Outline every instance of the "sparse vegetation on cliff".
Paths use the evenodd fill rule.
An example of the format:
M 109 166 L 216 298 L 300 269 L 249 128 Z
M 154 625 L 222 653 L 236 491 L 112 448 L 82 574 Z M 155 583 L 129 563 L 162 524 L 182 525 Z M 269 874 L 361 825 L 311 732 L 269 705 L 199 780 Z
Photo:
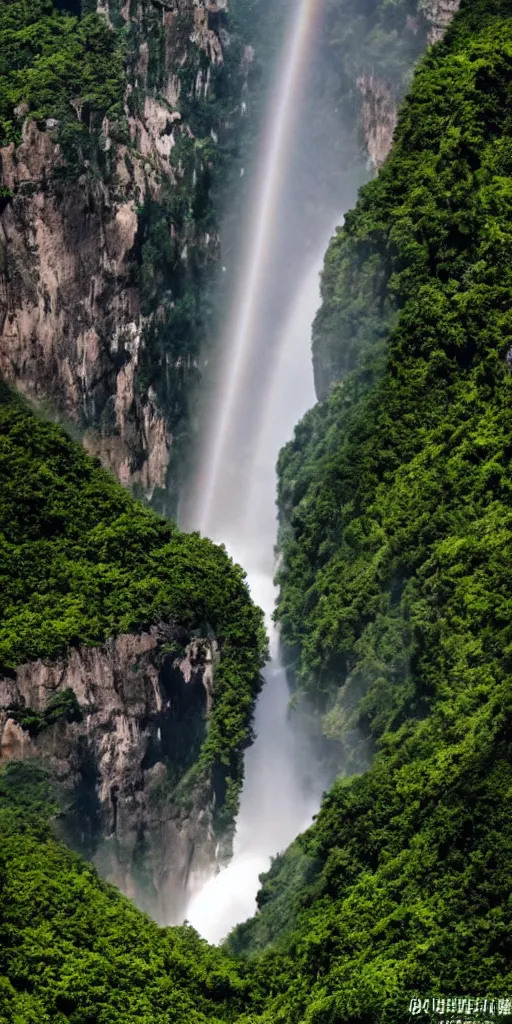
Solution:
M 6 269 L 6 302 L 10 315 L 25 323 L 20 303 L 38 305 L 38 289 L 44 290 L 41 246 L 28 239 L 36 218 L 51 228 L 55 250 L 64 254 L 63 235 L 51 214 L 52 200 L 65 212 L 63 228 L 81 228 L 77 265 L 95 285 L 71 298 L 74 281 L 57 274 L 56 297 L 43 299 L 44 312 L 30 341 L 23 336 L 18 350 L 29 348 L 32 359 L 21 356 L 19 363 L 3 333 L 0 340 L 12 381 L 23 379 L 24 391 L 47 399 L 56 414 L 72 418 L 83 431 L 93 430 L 103 457 L 125 445 L 130 477 L 139 497 L 149 497 L 154 507 L 174 516 L 185 470 L 192 458 L 197 434 L 197 410 L 191 406 L 191 395 L 199 380 L 205 345 L 213 337 L 214 303 L 222 304 L 218 230 L 223 196 L 233 194 L 241 136 L 249 119 L 242 116 L 242 94 L 251 71 L 239 30 L 249 19 L 213 10 L 189 0 L 175 4 L 111 2 L 100 9 L 88 0 L 8 0 L 0 5 L 0 147 L 19 143 L 28 117 L 59 146 L 41 140 L 44 162 L 30 168 L 31 179 L 0 184 L 0 214 L 9 243 L 0 258 Z M 74 353 L 69 354 L 68 334 L 79 343 L 86 320 L 99 339 L 95 368 L 83 397 Z M 41 348 L 42 323 L 50 324 L 58 371 L 34 385 L 33 362 Z M 117 210 L 126 203 L 137 215 L 136 230 L 112 271 L 112 258 L 127 218 L 116 220 Z M 131 400 L 124 411 L 128 430 L 115 406 L 116 378 L 130 362 Z M 148 469 L 150 442 L 141 426 L 146 412 L 158 435 L 163 457 Z M 0 161 L 4 172 L 26 164 L 27 152 L 4 154 Z M 114 328 L 111 320 L 121 290 L 132 298 L 121 303 Z M 63 400 L 72 374 L 71 401 Z
M 72 689 L 59 691 L 48 699 L 42 712 L 38 712 L 29 707 L 6 707 L 6 714 L 32 736 L 35 736 L 56 723 L 63 721 L 68 723 L 81 721 L 83 717 L 76 695 Z

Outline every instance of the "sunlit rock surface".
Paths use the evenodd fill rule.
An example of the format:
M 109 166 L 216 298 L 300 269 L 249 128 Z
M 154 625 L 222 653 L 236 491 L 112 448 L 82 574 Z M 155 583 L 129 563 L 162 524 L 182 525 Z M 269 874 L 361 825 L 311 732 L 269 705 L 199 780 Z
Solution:
M 212 699 L 214 662 L 217 657 L 217 644 L 211 639 L 190 638 L 183 629 L 162 624 L 138 635 L 121 635 L 97 648 L 83 647 L 71 650 L 66 658 L 53 662 L 39 661 L 21 666 L 10 676 L 0 677 L 0 761 L 41 756 L 53 769 L 63 808 L 60 825 L 69 843 L 92 858 L 103 875 L 161 922 L 180 919 L 189 873 L 204 871 L 216 858 L 216 844 L 212 824 L 215 795 L 213 780 L 205 774 L 180 803 L 179 782 L 192 762 L 204 737 Z M 37 731 L 19 725 L 21 716 L 42 715 L 51 699 L 72 689 L 80 709 L 80 721 L 60 720 Z M 179 656 L 171 649 L 177 645 L 184 650 Z
M 49 118 L 43 132 L 27 118 L 27 108 L 21 104 L 15 115 L 23 126 L 23 142 L 0 149 L 0 184 L 11 196 L 0 204 L 0 372 L 4 379 L 47 406 L 66 422 L 77 424 L 88 448 L 126 484 L 137 484 L 147 496 L 170 487 L 174 437 L 187 415 L 187 394 L 198 375 L 197 358 L 202 337 L 200 324 L 194 337 L 189 330 L 173 328 L 173 310 L 179 298 L 198 304 L 197 290 L 219 259 L 218 236 L 208 197 L 209 160 L 182 112 L 183 105 L 205 101 L 211 86 L 211 70 L 223 63 L 223 45 L 219 34 L 228 3 L 169 2 L 157 5 L 145 2 L 133 8 L 119 1 L 98 9 L 116 28 L 131 21 L 132 48 L 128 63 L 124 114 L 128 133 L 124 141 L 113 135 L 107 118 L 94 131 L 98 167 L 92 167 L 88 159 L 70 174 L 58 138 L 59 120 Z M 165 279 L 160 260 L 144 270 L 150 220 L 159 216 L 173 245 L 177 284 Z M 184 195 L 191 212 L 200 203 L 207 206 L 208 231 L 198 215 L 183 218 L 172 210 L 173 201 L 183 204 Z M 163 274 L 160 284 L 141 286 L 142 276 Z

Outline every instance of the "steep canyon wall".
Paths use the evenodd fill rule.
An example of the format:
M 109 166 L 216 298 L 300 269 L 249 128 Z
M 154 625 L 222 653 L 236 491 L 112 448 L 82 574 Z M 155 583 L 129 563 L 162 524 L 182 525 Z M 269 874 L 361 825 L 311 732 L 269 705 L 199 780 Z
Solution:
M 0 371 L 2 377 L 79 429 L 87 446 L 122 481 L 150 497 L 160 494 L 160 504 L 172 511 L 175 500 L 176 459 L 170 472 L 177 439 L 187 433 L 188 394 L 196 379 L 201 345 L 204 341 L 208 294 L 219 259 L 218 227 L 209 192 L 213 166 L 221 159 L 216 134 L 227 111 L 236 119 L 251 56 L 225 29 L 226 2 L 193 3 L 189 0 L 157 4 L 149 2 L 100 8 L 115 36 L 123 39 L 125 68 L 120 100 L 114 109 L 88 109 L 81 96 L 70 97 L 75 109 L 63 116 L 49 108 L 44 119 L 24 101 L 14 111 L 17 138 L 0 150 L 0 166 L 3 194 L 0 228 Z M 215 79 L 224 73 L 224 52 L 229 45 L 232 64 L 223 104 L 215 101 Z M 71 153 L 68 136 L 77 126 L 86 129 Z
M 208 335 L 220 267 L 219 213 L 225 180 L 242 171 L 237 145 L 245 126 L 257 51 L 247 43 L 241 3 L 233 4 L 233 33 L 226 2 L 149 2 L 101 5 L 96 13 L 88 8 L 75 30 L 97 59 L 79 87 L 65 85 L 62 96 L 43 81 L 25 92 L 10 112 L 0 94 L 2 126 L 0 212 L 0 376 L 35 402 L 45 414 L 63 421 L 122 483 L 167 512 L 175 512 L 183 470 L 199 417 L 190 402 L 200 376 L 204 347 L 215 354 L 214 339 Z M 250 737 L 251 713 L 258 686 L 254 681 L 243 696 L 241 719 L 212 769 L 213 761 L 185 811 L 176 799 L 175 742 L 188 748 L 188 769 L 200 755 L 195 740 L 209 729 L 216 705 L 211 659 L 216 634 L 198 628 L 185 641 L 197 664 L 175 663 L 152 632 L 153 619 L 138 627 L 85 649 L 75 636 L 65 657 L 15 660 L 2 678 L 2 750 L 4 758 L 44 756 L 82 811 L 84 835 L 72 810 L 63 819 L 106 874 L 163 920 L 189 872 L 228 852 L 242 773 L 242 749 Z M 375 167 L 383 161 L 394 133 L 397 101 L 415 59 L 428 39 L 434 39 L 457 5 L 400 7 L 393 24 L 363 21 L 351 3 L 327 5 L 296 151 L 309 156 L 287 201 L 296 221 L 275 261 L 289 265 L 290 280 L 299 271 L 320 220 L 327 222 L 355 190 L 367 153 Z M 23 709 L 41 717 L 50 698 L 72 689 L 81 707 L 82 721 L 60 722 L 33 736 L 18 720 Z M 276 47 L 280 20 L 265 39 L 267 6 L 262 2 L 259 46 Z M 227 806 L 223 827 L 213 827 L 216 799 Z M 32 17 L 44 36 L 44 17 L 35 4 Z M 198 696 L 190 712 L 176 692 Z M 323 359 L 324 391 L 335 378 Z M 314 152 L 328 154 L 320 176 Z M 279 288 L 270 304 L 270 320 L 281 299 Z M 151 801 L 154 790 L 164 792 L 163 805 Z M 288 264 L 282 254 L 294 250 L 296 255 Z M 383 48 L 390 66 L 381 66 Z
M 162 623 L 143 633 L 120 635 L 97 648 L 75 648 L 64 658 L 21 665 L 13 675 L 0 678 L 0 762 L 40 757 L 51 767 L 63 806 L 60 821 L 61 834 L 74 846 L 95 862 L 101 873 L 161 923 L 180 919 L 189 873 L 204 870 L 217 858 L 219 841 L 213 823 L 215 793 L 206 779 L 180 807 L 179 780 L 199 754 L 213 702 L 214 662 L 219 652 L 213 639 L 191 639 L 183 629 Z M 33 725 L 57 699 L 72 692 L 80 710 L 36 730 Z M 166 653 L 172 645 L 185 649 L 181 657 Z M 175 766 L 170 778 L 169 763 Z
M 231 202 L 244 203 L 243 183 L 233 191 L 233 171 L 240 172 L 237 148 L 244 133 L 250 138 L 258 129 L 258 91 L 265 88 L 287 7 L 279 14 L 263 1 L 248 14 L 241 2 L 184 0 L 101 5 L 97 8 L 123 53 L 117 101 L 68 96 L 68 111 L 29 93 L 16 106 L 0 152 L 0 371 L 2 377 L 76 428 L 87 446 L 119 479 L 166 511 L 175 511 L 185 467 L 197 432 L 196 394 L 205 346 L 215 359 L 212 312 L 222 287 L 219 217 L 226 204 L 226 186 Z M 352 1 L 326 4 L 297 148 L 300 176 L 280 217 L 289 224 L 290 245 L 277 252 L 276 265 L 291 265 L 292 276 L 301 273 L 294 253 L 316 251 L 318 218 L 328 224 L 346 200 L 353 201 L 366 153 L 375 168 L 386 158 L 395 128 L 397 107 L 414 63 L 428 41 L 437 39 L 458 5 L 457 0 L 403 2 L 390 13 L 382 3 L 362 16 Z M 233 216 L 224 241 L 230 250 L 233 242 Z M 254 66 L 257 70 L 252 93 L 248 88 Z M 279 294 L 269 302 L 277 309 L 283 300 Z

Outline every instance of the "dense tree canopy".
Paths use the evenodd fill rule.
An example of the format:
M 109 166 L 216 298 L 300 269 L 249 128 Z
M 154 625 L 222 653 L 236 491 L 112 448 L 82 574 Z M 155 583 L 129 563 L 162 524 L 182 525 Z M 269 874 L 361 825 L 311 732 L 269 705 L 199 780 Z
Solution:
M 234 1019 L 247 997 L 247 981 L 232 960 L 201 940 L 191 928 L 160 929 L 116 890 L 99 879 L 94 869 L 56 839 L 48 822 L 52 808 L 51 784 L 43 769 L 34 764 L 12 764 L 0 776 L 0 1024 L 152 1024 L 226 1024 Z
M 125 80 L 123 47 L 120 38 L 108 25 L 105 19 L 94 13 L 78 18 L 67 11 L 57 10 L 53 0 L 3 0 L 0 4 L 0 146 L 19 140 L 24 115 L 19 106 L 35 120 L 43 123 L 50 117 L 56 122 L 62 141 L 69 141 L 86 132 L 91 117 L 106 114 L 115 121 L 122 116 L 122 104 Z

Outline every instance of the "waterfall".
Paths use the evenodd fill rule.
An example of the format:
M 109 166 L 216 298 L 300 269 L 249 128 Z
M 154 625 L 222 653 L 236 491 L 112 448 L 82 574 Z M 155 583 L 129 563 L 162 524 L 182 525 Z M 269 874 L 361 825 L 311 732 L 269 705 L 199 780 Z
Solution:
M 271 661 L 265 672 L 265 685 L 258 703 L 255 722 L 256 740 L 245 756 L 245 780 L 237 826 L 233 859 L 227 867 L 193 892 L 186 919 L 209 941 L 218 943 L 238 923 L 255 913 L 259 874 L 268 869 L 271 857 L 285 848 L 309 823 L 319 804 L 323 785 L 305 751 L 298 743 L 287 714 L 289 694 L 284 671 L 279 660 L 277 637 L 271 619 L 275 598 L 273 583 L 273 553 L 277 528 L 275 504 L 275 464 L 279 450 L 292 434 L 294 425 L 314 402 L 310 347 L 311 323 L 319 304 L 320 256 L 301 283 L 289 318 L 281 334 L 279 352 L 261 417 L 261 427 L 251 466 L 251 480 L 243 529 L 232 544 L 229 535 L 223 538 L 232 556 L 246 568 L 253 598 L 265 609 L 271 640 Z
M 182 523 L 224 544 L 234 559 L 245 567 L 253 599 L 265 610 L 271 641 L 271 661 L 265 673 L 266 683 L 256 709 L 256 741 L 246 754 L 244 785 L 236 830 L 234 856 L 228 867 L 208 879 L 192 879 L 187 918 L 209 941 L 219 942 L 232 927 L 255 912 L 260 873 L 269 868 L 270 858 L 285 848 L 309 823 L 319 804 L 323 786 L 303 745 L 300 750 L 287 714 L 289 697 L 284 670 L 279 660 L 278 638 L 271 618 L 276 598 L 273 583 L 276 534 L 275 467 L 280 448 L 291 438 L 295 424 L 315 401 L 311 357 L 311 324 L 320 302 L 319 275 L 332 224 L 319 220 L 314 248 L 297 281 L 286 275 L 285 312 L 283 317 L 283 289 L 272 292 L 278 232 L 287 230 L 284 195 L 296 168 L 295 137 L 319 13 L 320 0 L 296 0 L 267 111 L 246 224 L 242 225 L 244 254 L 220 352 L 217 386 L 205 433 L 203 456 Z M 294 227 L 298 245 L 301 239 L 300 209 Z

